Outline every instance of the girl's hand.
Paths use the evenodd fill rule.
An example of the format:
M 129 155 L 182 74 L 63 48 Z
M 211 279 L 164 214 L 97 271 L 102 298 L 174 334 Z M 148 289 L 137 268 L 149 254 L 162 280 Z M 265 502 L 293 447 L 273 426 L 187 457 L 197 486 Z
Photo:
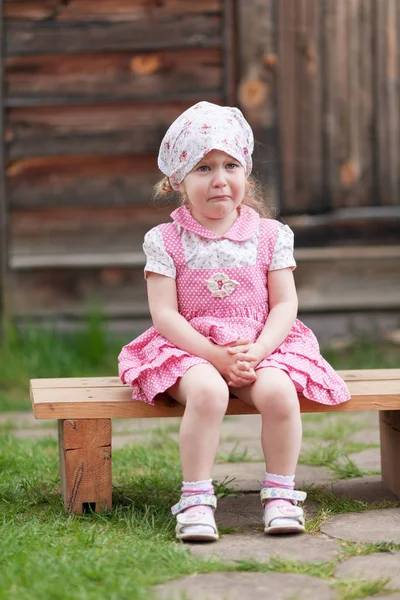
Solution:
M 256 342 L 249 344 L 237 344 L 236 346 L 232 346 L 228 347 L 228 352 L 230 355 L 235 356 L 237 361 L 247 362 L 250 367 L 254 368 L 262 360 L 268 355 L 264 347 L 261 343 Z
M 232 385 L 236 387 L 241 387 L 252 384 L 256 379 L 256 375 L 253 368 L 249 363 L 256 360 L 257 357 L 249 354 L 248 350 L 250 346 L 249 340 L 238 340 L 235 345 L 223 346 L 214 345 L 212 355 L 210 361 L 228 383 L 228 385 Z M 242 352 L 235 355 L 230 354 L 228 350 L 237 347 L 245 350 L 245 353 Z M 246 361 L 238 360 L 238 356 L 242 355 L 246 355 Z

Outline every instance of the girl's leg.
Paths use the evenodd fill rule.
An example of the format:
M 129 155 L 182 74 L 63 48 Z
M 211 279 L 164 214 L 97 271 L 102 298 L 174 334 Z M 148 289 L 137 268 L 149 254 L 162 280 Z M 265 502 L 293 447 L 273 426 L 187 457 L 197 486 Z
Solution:
M 181 421 L 180 434 L 180 453 L 183 477 L 184 481 L 191 482 L 210 479 L 213 466 L 219 443 L 221 425 L 229 403 L 229 390 L 227 384 L 218 372 L 212 365 L 200 364 L 189 369 L 177 383 L 168 390 L 168 394 L 180 403 L 185 405 L 185 411 Z
M 257 379 L 252 385 L 241 388 L 233 388 L 232 392 L 247 403 L 257 408 L 262 418 L 262 446 L 266 464 L 266 471 L 281 475 L 293 475 L 296 468 L 301 446 L 302 434 L 302 425 L 297 392 L 293 383 L 285 372 L 275 368 L 264 368 L 256 371 Z
M 173 513 L 177 515 L 177 538 L 187 541 L 198 540 L 212 541 L 219 538 L 213 515 L 213 508 L 215 500 L 211 474 L 219 443 L 220 429 L 229 402 L 229 390 L 226 383 L 215 368 L 210 365 L 201 364 L 191 368 L 185 374 L 168 392 L 173 398 L 186 406 L 180 429 L 180 452 L 183 477 L 182 496 L 180 502 L 173 508 Z
M 246 402 L 256 407 L 262 416 L 262 444 L 266 466 L 266 471 L 262 494 L 262 498 L 265 509 L 265 532 L 270 533 L 283 533 L 304 531 L 303 511 L 298 507 L 292 505 L 297 500 L 303 500 L 306 495 L 302 492 L 293 492 L 294 486 L 294 476 L 300 451 L 302 434 L 302 425 L 297 392 L 293 383 L 285 372 L 274 368 L 266 368 L 257 370 L 257 380 L 250 386 L 233 390 L 233 393 Z

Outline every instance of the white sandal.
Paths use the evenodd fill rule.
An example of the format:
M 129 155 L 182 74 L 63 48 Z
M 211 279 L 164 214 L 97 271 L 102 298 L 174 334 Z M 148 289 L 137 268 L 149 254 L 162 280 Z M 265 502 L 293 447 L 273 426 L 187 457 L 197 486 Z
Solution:
M 201 512 L 201 506 L 211 506 L 215 511 L 217 504 L 217 499 L 215 495 L 207 494 L 197 494 L 189 496 L 182 496 L 179 502 L 171 508 L 171 513 L 177 517 L 176 532 L 176 539 L 183 541 L 216 541 L 219 537 L 218 530 L 215 522 L 214 515 L 207 512 Z M 199 513 L 183 513 L 188 507 L 199 506 Z M 206 532 L 202 531 L 204 526 L 211 529 Z M 191 528 L 186 532 L 185 529 Z
M 303 509 L 296 505 L 298 501 L 303 502 L 307 496 L 306 492 L 277 488 L 263 488 L 260 493 L 262 503 L 264 508 L 266 501 L 274 499 L 286 499 L 291 501 L 295 504 L 286 506 L 278 506 L 266 507 L 264 510 L 264 533 L 271 534 L 300 533 L 305 531 L 305 523 Z

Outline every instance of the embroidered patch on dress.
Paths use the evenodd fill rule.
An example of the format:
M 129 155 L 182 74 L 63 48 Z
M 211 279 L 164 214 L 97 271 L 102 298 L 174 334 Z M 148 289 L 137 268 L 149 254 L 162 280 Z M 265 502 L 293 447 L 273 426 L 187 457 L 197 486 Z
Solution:
M 213 297 L 218 298 L 223 298 L 228 296 L 240 285 L 239 282 L 230 279 L 227 274 L 221 273 L 215 273 L 211 279 L 206 280 L 206 284 L 208 289 L 211 293 Z

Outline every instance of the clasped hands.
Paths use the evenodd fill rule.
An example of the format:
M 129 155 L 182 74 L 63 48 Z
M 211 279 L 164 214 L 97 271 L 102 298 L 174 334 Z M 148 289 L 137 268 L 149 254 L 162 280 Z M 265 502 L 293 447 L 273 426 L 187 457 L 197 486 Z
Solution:
M 236 387 L 242 387 L 250 385 L 257 379 L 255 371 L 255 367 L 267 354 L 263 344 L 256 342 L 251 344 L 249 339 L 239 339 L 237 341 L 224 346 L 215 345 L 213 351 L 213 358 L 212 363 L 217 369 L 227 382 L 229 386 Z

